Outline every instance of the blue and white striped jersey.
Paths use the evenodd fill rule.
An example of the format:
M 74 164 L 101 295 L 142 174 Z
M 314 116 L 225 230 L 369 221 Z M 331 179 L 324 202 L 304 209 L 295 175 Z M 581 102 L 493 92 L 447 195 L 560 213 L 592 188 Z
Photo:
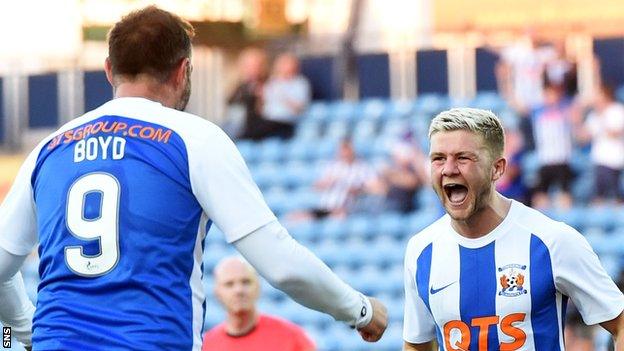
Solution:
M 563 329 L 567 299 L 571 298 L 587 324 L 594 324 L 610 320 L 618 316 L 624 308 L 624 297 L 604 270 L 588 243 L 577 231 L 563 223 L 554 221 L 534 210 L 514 201 L 506 218 L 490 233 L 478 239 L 465 238 L 452 230 L 450 217 L 446 215 L 410 240 L 405 256 L 405 293 L 404 340 L 411 343 L 423 343 L 437 338 L 441 350 L 564 350 Z
M 0 246 L 13 254 L 26 255 L 39 243 L 41 281 L 33 326 L 33 348 L 39 350 L 200 350 L 205 298 L 202 283 L 203 242 L 207 229 L 213 222 L 224 232 L 229 243 L 239 239 L 275 219 L 251 177 L 242 158 L 229 138 L 215 125 L 196 116 L 164 107 L 158 103 L 140 98 L 120 98 L 111 101 L 62 127 L 45 140 L 29 155 L 0 211 Z

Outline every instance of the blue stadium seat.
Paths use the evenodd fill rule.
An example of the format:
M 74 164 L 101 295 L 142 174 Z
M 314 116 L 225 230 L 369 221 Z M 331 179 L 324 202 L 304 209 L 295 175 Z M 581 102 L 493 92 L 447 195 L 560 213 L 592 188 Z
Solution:
M 314 158 L 314 148 L 317 143 L 317 137 L 311 138 L 310 139 L 297 137 L 293 139 L 284 151 L 286 155 L 286 158 L 290 161 L 308 161 Z
M 259 160 L 262 162 L 276 162 L 280 161 L 284 159 L 286 154 L 285 150 L 287 149 L 285 144 L 282 140 L 275 138 L 270 138 L 262 141 L 259 145 Z
M 316 145 L 314 149 L 314 157 L 318 160 L 324 160 L 328 161 L 333 159 L 337 149 L 338 145 L 338 140 L 325 138 L 323 138 L 316 141 Z
M 582 222 L 581 227 L 585 228 L 590 227 L 596 227 L 601 228 L 604 232 L 609 231 L 615 227 L 615 218 L 616 212 L 609 206 L 596 206 L 594 207 L 589 207 L 584 210 L 584 214 L 580 216 Z
M 329 107 L 329 113 L 330 119 L 335 120 L 342 120 L 347 121 L 359 118 L 357 114 L 358 110 L 358 106 L 357 102 L 343 100 L 339 100 L 331 103 Z
M 315 119 L 311 118 L 306 118 L 297 123 L 294 141 L 298 142 L 303 141 L 313 141 L 321 137 L 323 131 L 323 127 L 324 123 L 320 120 Z
M 388 109 L 389 104 L 387 100 L 381 99 L 368 99 L 364 100 L 359 104 L 361 108 L 359 119 L 368 119 L 377 120 L 381 119 L 385 116 Z
M 401 233 L 407 221 L 407 217 L 402 216 L 396 213 L 384 213 L 379 216 L 377 223 L 377 229 L 380 235 L 386 235 L 395 236 Z
M 417 112 L 427 115 L 433 115 L 449 107 L 449 101 L 448 96 L 434 93 L 428 93 L 426 94 L 419 95 L 416 101 L 415 108 Z
M 375 235 L 377 231 L 376 226 L 373 220 L 367 215 L 353 215 L 346 219 L 345 226 L 345 230 L 349 238 L 367 238 Z
M 258 152 L 257 154 L 258 147 L 256 143 L 250 141 L 244 140 L 236 141 L 236 145 L 243 158 L 247 164 L 252 164 L 257 161 L 258 157 Z
M 387 107 L 387 116 L 390 120 L 406 118 L 408 116 L 414 111 L 415 105 L 414 101 L 408 100 L 393 100 L 388 102 Z
M 369 145 L 371 140 L 376 136 L 377 132 L 377 124 L 375 120 L 365 119 L 357 122 L 353 128 L 352 136 L 353 142 L 368 142 Z
M 340 119 L 336 119 L 331 121 L 328 123 L 323 137 L 332 140 L 339 140 L 344 138 L 348 136 L 351 130 L 351 126 L 349 121 Z
M 471 107 L 483 109 L 490 110 L 496 113 L 501 110 L 506 106 L 505 100 L 495 91 L 484 91 L 478 93 L 475 97 L 469 104 Z
M 262 189 L 267 189 L 273 187 L 277 185 L 281 185 L 282 175 L 281 167 L 277 163 L 269 162 L 264 162 L 256 165 L 250 168 L 250 170 L 252 177 L 258 186 Z
M 319 121 L 324 121 L 329 119 L 330 113 L 329 104 L 325 102 L 313 102 L 308 108 L 305 112 L 303 116 L 304 119 L 311 119 Z

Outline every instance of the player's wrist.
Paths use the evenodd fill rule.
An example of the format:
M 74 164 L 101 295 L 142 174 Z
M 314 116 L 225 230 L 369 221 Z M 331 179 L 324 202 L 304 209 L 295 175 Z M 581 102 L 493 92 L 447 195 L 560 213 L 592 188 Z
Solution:
M 361 304 L 360 304 L 357 316 L 351 326 L 356 329 L 360 329 L 366 326 L 371 322 L 373 314 L 373 309 L 372 304 L 369 298 L 363 294 L 359 293 Z

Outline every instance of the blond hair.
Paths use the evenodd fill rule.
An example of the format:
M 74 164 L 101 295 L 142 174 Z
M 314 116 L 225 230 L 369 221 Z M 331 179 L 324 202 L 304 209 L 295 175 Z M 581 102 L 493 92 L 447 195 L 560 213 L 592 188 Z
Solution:
M 429 140 L 436 132 L 447 131 L 464 130 L 473 132 L 482 137 L 488 150 L 493 158 L 502 157 L 504 148 L 504 131 L 501 123 L 498 117 L 491 111 L 473 108 L 454 108 L 442 112 L 435 116 L 431 122 L 429 130 Z

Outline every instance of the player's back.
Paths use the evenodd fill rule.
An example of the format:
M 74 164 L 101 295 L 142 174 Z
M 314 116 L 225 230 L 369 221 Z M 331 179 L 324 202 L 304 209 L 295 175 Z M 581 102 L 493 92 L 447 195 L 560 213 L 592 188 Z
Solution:
M 137 98 L 121 98 L 110 102 L 61 128 L 57 133 L 39 146 L 38 155 L 31 179 L 38 224 L 41 281 L 33 327 L 33 340 L 35 349 L 95 350 L 138 349 L 190 350 L 200 348 L 201 342 L 199 334 L 203 323 L 203 292 L 201 284 L 201 259 L 206 228 L 209 221 L 195 195 L 189 167 L 189 131 L 209 134 L 215 127 L 197 117 L 166 108 L 157 103 Z

